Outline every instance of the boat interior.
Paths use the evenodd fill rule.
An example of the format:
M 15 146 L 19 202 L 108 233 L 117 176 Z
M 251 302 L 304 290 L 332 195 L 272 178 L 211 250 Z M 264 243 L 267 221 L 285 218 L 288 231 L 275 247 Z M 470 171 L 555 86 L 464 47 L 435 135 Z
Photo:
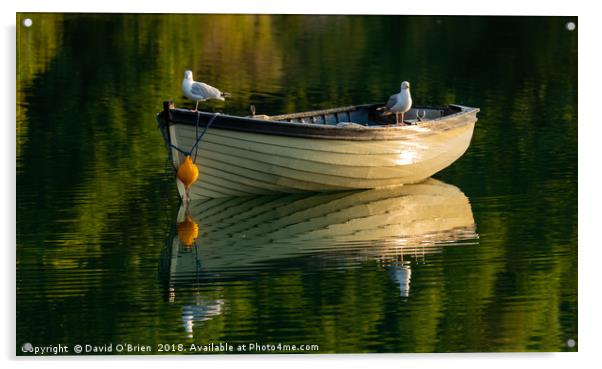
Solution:
M 377 104 L 369 105 L 345 107 L 330 109 L 273 116 L 259 115 L 253 115 L 252 118 L 274 121 L 281 121 L 299 123 L 305 123 L 331 125 L 342 125 L 355 124 L 363 126 L 379 126 L 396 125 L 396 117 L 394 113 L 384 112 L 378 109 L 381 105 Z M 452 105 L 451 106 L 438 108 L 430 107 L 415 107 L 404 114 L 404 123 L 407 125 L 416 124 L 422 121 L 437 119 L 442 117 L 460 112 L 462 108 Z

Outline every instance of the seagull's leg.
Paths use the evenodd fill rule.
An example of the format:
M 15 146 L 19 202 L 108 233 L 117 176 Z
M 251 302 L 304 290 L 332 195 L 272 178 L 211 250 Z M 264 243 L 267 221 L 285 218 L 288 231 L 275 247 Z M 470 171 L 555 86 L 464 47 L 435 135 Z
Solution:
M 195 111 L 194 109 L 195 113 L 198 109 L 199 100 L 197 100 L 196 102 Z
M 401 121 L 403 125 L 404 123 L 404 114 L 406 113 L 402 112 L 401 114 L 402 118 Z
M 399 124 L 399 113 L 397 112 L 395 113 L 396 119 L 396 124 Z

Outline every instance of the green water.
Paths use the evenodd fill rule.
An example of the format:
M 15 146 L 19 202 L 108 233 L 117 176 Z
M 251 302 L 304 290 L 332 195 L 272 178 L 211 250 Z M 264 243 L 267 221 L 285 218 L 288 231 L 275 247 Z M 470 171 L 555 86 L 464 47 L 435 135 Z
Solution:
M 377 352 L 571 351 L 577 351 L 577 31 L 568 31 L 564 25 L 575 18 L 551 17 L 250 16 L 19 14 L 17 18 L 17 146 L 16 353 L 22 354 L 21 345 L 114 345 L 126 343 L 148 345 L 158 354 L 158 345 L 220 344 L 318 345 L 320 353 Z M 388 201 L 406 201 L 403 206 L 382 211 L 399 216 L 404 226 L 391 235 L 376 219 L 371 230 L 360 234 L 350 220 L 373 202 L 352 213 L 341 195 L 236 199 L 198 205 L 191 218 L 199 225 L 199 240 L 192 248 L 181 244 L 177 235 L 179 202 L 154 117 L 164 99 L 174 99 L 176 106 L 194 106 L 181 96 L 182 71 L 192 69 L 196 78 L 233 94 L 226 102 L 207 103 L 203 109 L 247 115 L 249 104 L 256 104 L 258 114 L 275 114 L 387 100 L 403 80 L 410 80 L 415 105 L 462 104 L 481 108 L 471 146 L 461 159 L 434 177 L 466 200 L 466 205 L 448 206 L 445 215 L 416 220 L 426 207 L 422 200 L 407 196 Z M 453 218 L 467 211 L 463 227 L 427 234 L 414 226 Z M 174 256 L 197 266 L 179 271 Z M 31 28 L 20 26 L 24 17 L 34 20 Z

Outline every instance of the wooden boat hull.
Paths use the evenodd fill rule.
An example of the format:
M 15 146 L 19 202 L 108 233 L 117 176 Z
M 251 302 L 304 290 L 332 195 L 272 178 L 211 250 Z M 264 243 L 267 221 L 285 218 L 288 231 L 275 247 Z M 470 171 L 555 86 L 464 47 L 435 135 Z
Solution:
M 266 122 L 256 119 L 244 119 L 228 116 L 218 116 L 192 155 L 200 170 L 199 180 L 189 189 L 190 199 L 196 199 L 267 194 L 277 192 L 290 193 L 310 191 L 327 191 L 384 188 L 422 181 L 450 165 L 466 151 L 470 143 L 478 109 L 464 111 L 446 118 L 431 120 L 413 125 L 386 127 L 364 127 L 356 125 L 345 127 L 285 122 Z M 190 120 L 174 119 L 165 125 L 171 145 L 187 150 L 193 147 L 199 132 L 210 118 L 207 113 L 203 113 L 202 123 L 192 124 Z M 172 148 L 171 153 L 174 165 L 178 168 L 183 159 L 183 154 Z M 179 193 L 183 197 L 185 193 L 184 185 L 178 180 Z M 218 120 L 227 123 L 217 124 Z

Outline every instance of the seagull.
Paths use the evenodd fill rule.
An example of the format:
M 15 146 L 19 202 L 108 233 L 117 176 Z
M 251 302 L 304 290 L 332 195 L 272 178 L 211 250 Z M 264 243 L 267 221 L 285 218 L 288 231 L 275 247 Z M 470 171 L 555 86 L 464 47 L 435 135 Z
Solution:
M 410 91 L 410 83 L 404 80 L 401 84 L 401 89 L 399 93 L 391 96 L 388 101 L 386 105 L 380 109 L 385 111 L 394 112 L 396 115 L 396 123 L 399 124 L 400 122 L 399 117 L 399 113 L 401 113 L 401 121 L 403 124 L 404 117 L 404 113 L 410 110 L 412 105 L 412 101 Z
M 202 82 L 197 82 L 193 80 L 193 75 L 192 71 L 188 70 L 184 72 L 184 78 L 182 84 L 183 94 L 189 99 L 196 101 L 196 106 L 194 111 L 197 111 L 199 102 L 204 101 L 211 99 L 215 99 L 223 101 L 225 100 L 224 97 L 228 97 L 231 95 L 226 92 L 222 92 L 218 89 Z

